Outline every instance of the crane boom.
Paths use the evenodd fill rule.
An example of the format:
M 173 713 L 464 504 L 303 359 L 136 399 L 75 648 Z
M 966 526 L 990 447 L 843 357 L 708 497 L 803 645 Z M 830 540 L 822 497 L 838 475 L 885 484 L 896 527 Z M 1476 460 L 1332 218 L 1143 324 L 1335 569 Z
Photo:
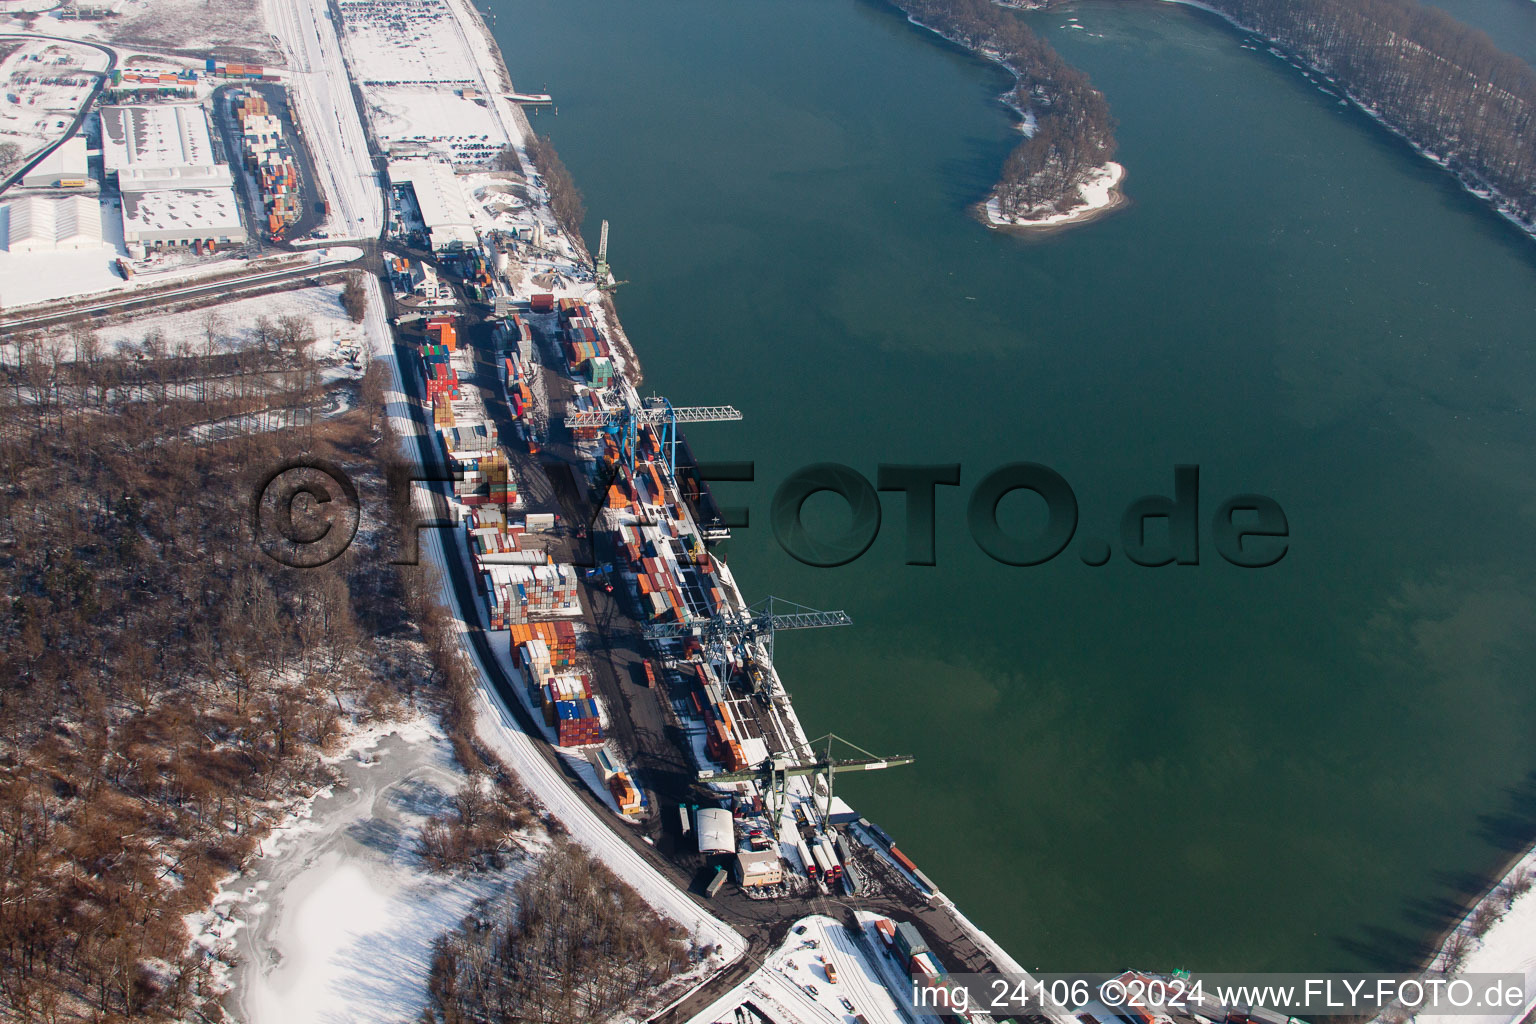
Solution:
M 721 422 L 742 420 L 743 414 L 732 406 L 702 406 L 698 407 L 676 407 L 672 409 L 677 422 Z M 586 411 L 566 412 L 564 422 L 571 428 L 594 428 L 619 423 L 625 414 L 622 410 L 605 411 Z M 666 409 L 653 409 L 647 408 L 632 414 L 638 422 L 653 424 L 669 419 Z
M 916 757 L 903 755 L 881 758 L 864 758 L 823 761 L 779 769 L 753 769 L 731 772 L 701 772 L 698 777 L 701 782 L 722 783 L 759 780 L 776 771 L 787 778 L 806 776 L 828 772 L 835 773 L 858 771 L 879 770 L 913 763 Z
M 818 628 L 852 625 L 852 618 L 843 610 L 799 613 L 784 615 L 772 615 L 767 617 L 773 630 Z

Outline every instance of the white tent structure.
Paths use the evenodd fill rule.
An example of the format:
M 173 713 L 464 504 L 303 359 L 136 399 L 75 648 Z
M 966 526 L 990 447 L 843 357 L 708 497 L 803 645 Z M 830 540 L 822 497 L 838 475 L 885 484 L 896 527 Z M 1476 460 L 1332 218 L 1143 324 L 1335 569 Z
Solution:
M 104 246 L 101 208 L 97 198 L 90 196 L 76 195 L 60 199 L 29 197 L 7 204 L 5 247 L 9 252 L 42 252 L 98 249 Z
M 701 808 L 697 811 L 695 825 L 698 838 L 699 851 L 705 855 L 734 852 L 735 848 L 733 819 L 729 811 L 717 808 Z

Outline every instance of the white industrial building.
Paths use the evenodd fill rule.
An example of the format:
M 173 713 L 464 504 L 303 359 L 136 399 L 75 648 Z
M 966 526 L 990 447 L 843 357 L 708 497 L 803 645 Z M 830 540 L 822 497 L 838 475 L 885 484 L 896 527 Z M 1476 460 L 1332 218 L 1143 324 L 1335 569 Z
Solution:
M 106 175 L 114 177 L 121 193 L 124 241 L 132 247 L 152 248 L 199 243 L 237 244 L 247 240 L 229 166 L 218 161 L 206 113 L 198 103 L 107 106 L 101 110 L 103 168 Z
M 149 248 L 189 244 L 195 241 L 225 245 L 245 242 L 247 235 L 240 219 L 238 204 L 232 188 L 210 189 L 184 188 L 141 192 L 124 192 L 122 196 L 122 216 L 125 243 Z
M 696 813 L 695 827 L 698 839 L 698 846 L 700 853 L 707 855 L 735 852 L 734 823 L 730 811 L 718 808 L 700 808 Z
M 104 247 L 101 206 L 95 197 L 78 195 L 59 199 L 32 196 L 6 204 L 0 222 L 3 227 L 5 247 L 8 252 L 48 252 L 99 249 Z
M 84 136 L 78 134 L 66 140 L 23 175 L 21 184 L 26 187 L 53 188 L 57 187 L 74 188 L 85 188 L 89 182 L 88 171 L 87 146 Z
M 232 184 L 231 168 L 217 160 L 207 117 L 201 105 L 192 103 L 103 106 L 101 114 L 103 166 L 107 175 L 116 177 L 121 190 L 146 191 L 165 188 L 226 186 Z
M 428 235 L 430 247 L 435 251 L 461 246 L 472 247 L 478 243 L 468 205 L 451 166 L 438 161 L 423 159 L 390 160 L 387 166 L 390 182 L 395 186 L 409 186 Z

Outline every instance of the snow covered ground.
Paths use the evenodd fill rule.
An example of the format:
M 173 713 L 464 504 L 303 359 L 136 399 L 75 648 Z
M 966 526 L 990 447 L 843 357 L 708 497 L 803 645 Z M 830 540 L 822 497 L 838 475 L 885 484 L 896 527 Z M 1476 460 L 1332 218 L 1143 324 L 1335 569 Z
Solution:
M 299 315 L 311 320 L 317 340 L 310 353 L 321 360 L 334 357 L 344 349 L 366 350 L 364 326 L 351 320 L 341 305 L 342 284 L 335 284 L 296 289 L 172 313 L 137 312 L 130 319 L 98 327 L 95 331 L 105 351 L 124 350 L 139 345 L 150 331 L 162 332 L 169 352 L 183 346 L 200 353 L 206 349 L 208 316 L 217 317 L 215 328 L 224 349 L 245 349 L 256 344 L 256 321 L 262 317 L 275 318 L 286 315 Z M 68 350 L 70 342 L 66 331 L 49 334 Z
M 385 147 L 415 147 L 440 153 L 455 165 L 487 164 L 516 134 L 501 116 L 495 102 L 500 83 L 496 76 L 484 73 L 465 25 L 445 0 L 351 0 L 342 4 L 343 35 L 348 61 L 366 96 L 370 126 Z
M 1011 218 L 1004 215 L 998 199 L 994 196 L 985 203 L 987 221 L 994 226 L 1016 228 L 1056 228 L 1095 217 L 1119 205 L 1124 200 L 1118 189 L 1124 177 L 1124 166 L 1110 161 L 1099 168 L 1089 179 L 1078 186 L 1080 201 L 1068 210 L 1041 215 L 1033 212 Z
M 257 342 L 256 321 L 264 316 L 273 319 L 287 315 L 301 315 L 310 321 L 317 338 L 309 350 L 310 356 L 323 361 L 345 360 L 368 350 L 366 330 L 347 316 L 340 300 L 342 284 L 309 287 L 224 302 L 176 312 L 157 313 L 139 312 L 126 319 L 93 327 L 104 352 L 120 352 L 141 344 L 150 332 L 159 331 L 169 352 L 184 348 L 200 353 L 206 351 L 211 316 L 220 351 L 251 347 Z M 67 330 L 55 329 L 42 334 L 42 343 L 55 346 L 62 361 L 74 359 L 74 342 Z M 0 343 L 0 358 L 16 359 L 16 345 L 8 340 Z
M 25 159 L 63 135 L 90 93 L 98 73 L 106 68 L 107 55 L 92 47 L 40 39 L 12 38 L 21 46 L 0 60 L 0 143 L 16 143 Z
M 801 919 L 793 926 L 784 944 L 766 958 L 759 970 L 690 1019 L 689 1024 L 734 1024 L 736 1008 L 752 1003 L 776 1021 L 804 1024 L 851 1024 L 859 1014 L 873 1024 L 905 1024 L 908 1014 L 915 1016 L 905 972 L 886 953 L 873 925 L 876 915 L 860 913 L 863 938 L 853 938 L 843 924 L 821 914 Z M 825 963 L 833 964 L 838 981 L 829 981 Z
M 453 90 L 423 86 L 390 87 L 374 86 L 367 90 L 370 125 L 384 146 L 418 146 L 441 153 L 456 165 L 487 164 L 507 145 L 507 137 L 488 107 Z
M 126 287 L 128 283 L 115 268 L 116 258 L 125 255 L 120 207 L 115 199 L 101 206 L 103 244 L 100 248 L 47 252 L 12 252 L 0 248 L 0 310 L 69 296 L 90 294 Z M 0 209 L 0 222 L 8 222 L 10 209 Z
M 1512 1024 L 1521 1020 L 1536 1004 L 1536 886 L 1515 900 L 1511 907 L 1476 944 L 1456 973 L 1460 975 L 1506 973 L 1524 975 L 1523 990 L 1527 1000 L 1523 1007 L 1491 1015 L 1421 1015 L 1416 1018 L 1419 1024 Z M 1536 871 L 1536 850 L 1531 850 L 1505 875 L 1506 880 L 1523 871 Z M 1460 927 L 1467 927 L 1465 919 Z
M 368 730 L 339 763 L 346 785 L 324 790 L 276 828 L 261 845 L 257 859 L 216 898 L 212 911 L 194 920 L 201 944 L 209 948 L 232 941 L 240 962 L 233 975 L 239 1017 L 248 1024 L 332 1024 L 414 1020 L 425 1003 L 433 940 L 458 924 L 477 902 L 501 892 L 522 876 L 526 860 L 503 871 L 478 874 L 434 874 L 423 865 L 415 849 L 422 825 L 442 809 L 465 782 L 447 739 L 423 718 Z

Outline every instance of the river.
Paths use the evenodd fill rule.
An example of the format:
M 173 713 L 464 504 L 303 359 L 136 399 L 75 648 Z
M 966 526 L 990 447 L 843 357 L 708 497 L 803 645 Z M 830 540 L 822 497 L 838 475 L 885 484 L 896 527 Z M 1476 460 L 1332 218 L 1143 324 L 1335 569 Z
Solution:
M 1019 136 L 997 97 L 1010 79 L 867 0 L 488 1 L 516 84 L 554 93 L 559 112 L 538 114 L 587 196 L 589 237 L 609 218 L 620 311 L 653 388 L 681 404 L 734 403 L 747 419 L 690 431 L 702 459 L 756 461 L 756 483 L 719 486 L 722 503 L 751 506 L 752 522 L 726 548 L 744 590 L 851 612 L 853 628 L 782 635 L 777 660 L 811 736 L 832 730 L 874 751 L 915 753 L 917 764 L 840 784 L 969 914 L 1030 968 L 1344 969 L 1415 963 L 1454 905 L 1536 833 L 1536 695 L 1528 681 L 1536 649 L 1536 467 L 1530 457 L 1536 389 L 1536 247 L 1394 138 L 1204 12 L 1165 4 L 1092 2 L 1028 17 L 1105 91 L 1117 117 L 1130 206 L 1101 221 L 1041 240 L 992 233 L 967 216 Z M 962 486 L 938 489 L 936 567 L 906 566 L 903 497 L 884 495 L 884 529 L 865 556 L 842 568 L 809 568 L 781 551 L 770 528 L 770 497 L 791 471 L 818 460 L 848 463 L 873 481 L 878 463 L 961 463 Z M 964 525 L 971 488 L 996 466 L 1038 461 L 1069 480 L 1082 511 L 1078 537 L 1110 541 L 1115 554 L 1102 569 L 1083 564 L 1081 540 L 1043 567 L 1005 567 L 980 552 Z M 1200 465 L 1200 565 L 1141 568 L 1120 554 L 1119 511 L 1142 494 L 1172 494 L 1175 464 Z M 1208 529 L 1217 504 L 1244 491 L 1273 497 L 1290 520 L 1289 554 L 1271 569 L 1237 569 L 1218 556 Z M 1020 532 L 1044 517 L 1023 494 L 1001 503 L 1003 524 Z M 835 529 L 848 515 L 825 493 L 805 506 L 813 529 Z

